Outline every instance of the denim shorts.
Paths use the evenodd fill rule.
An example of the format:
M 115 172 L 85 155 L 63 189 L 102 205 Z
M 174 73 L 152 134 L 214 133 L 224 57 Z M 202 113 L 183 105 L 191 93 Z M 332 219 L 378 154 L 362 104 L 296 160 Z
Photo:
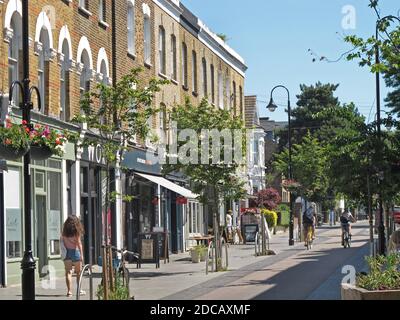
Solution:
M 67 247 L 67 252 L 66 257 L 63 261 L 70 260 L 73 262 L 79 262 L 81 260 L 80 253 L 79 249 L 68 249 Z

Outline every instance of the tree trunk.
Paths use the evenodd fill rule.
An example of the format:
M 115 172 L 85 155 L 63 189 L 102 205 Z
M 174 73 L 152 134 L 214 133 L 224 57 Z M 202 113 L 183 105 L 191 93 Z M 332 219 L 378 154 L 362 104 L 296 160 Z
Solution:
M 215 186 L 214 185 L 212 189 L 213 195 L 212 194 L 213 204 L 213 225 L 215 245 L 215 268 L 216 272 L 220 271 L 222 268 L 222 261 L 221 256 L 222 258 L 221 250 L 222 252 L 221 243 L 220 227 L 219 210 L 219 198 L 217 190 Z

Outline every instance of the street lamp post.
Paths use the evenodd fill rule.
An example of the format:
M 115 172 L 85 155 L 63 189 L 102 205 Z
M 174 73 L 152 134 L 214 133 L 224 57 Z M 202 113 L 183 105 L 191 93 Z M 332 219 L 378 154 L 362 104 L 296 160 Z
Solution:
M 277 88 L 281 88 L 285 89 L 288 95 L 288 110 L 287 108 L 288 116 L 288 135 L 289 153 L 288 176 L 288 180 L 292 180 L 293 176 L 292 175 L 292 152 L 291 129 L 291 113 L 290 96 L 290 92 L 286 87 L 282 85 L 278 85 L 273 88 L 271 92 L 271 98 L 269 104 L 266 108 L 273 113 L 278 107 L 274 102 L 273 97 L 273 93 Z M 293 203 L 292 194 L 290 197 L 290 213 L 289 236 L 289 246 L 294 246 L 294 226 Z
M 31 192 L 30 160 L 31 161 L 30 151 L 28 151 L 24 157 L 23 172 L 24 170 L 24 240 L 25 244 L 24 251 L 24 255 L 21 263 L 22 275 L 22 300 L 35 300 L 35 272 L 36 264 L 33 256 L 32 249 Z M 39 90 L 36 86 L 30 87 L 29 70 L 29 23 L 28 0 L 22 0 L 22 47 L 23 65 L 23 81 L 14 81 L 11 85 L 9 95 L 10 103 L 12 103 L 13 92 L 16 87 L 20 88 L 23 101 L 21 106 L 22 110 L 22 119 L 26 122 L 26 126 L 31 127 L 31 117 L 30 113 L 33 106 L 31 99 L 32 93 L 36 92 L 38 99 L 38 108 L 41 109 L 40 95 Z
M 385 228 L 383 218 L 383 200 L 381 188 L 378 186 L 379 191 L 378 192 L 379 214 L 379 224 L 378 228 L 379 246 L 379 254 L 384 255 L 386 251 Z M 377 116 L 377 124 L 378 148 L 378 156 L 380 159 L 382 155 L 381 142 L 381 107 L 380 100 L 381 102 L 380 91 L 380 73 L 378 69 L 376 72 L 376 86 Z M 383 22 L 387 20 L 391 20 L 396 19 L 400 24 L 400 20 L 397 16 L 389 15 L 377 20 L 376 25 L 376 32 L 375 36 L 377 42 L 375 48 L 375 61 L 376 65 L 380 65 L 380 53 L 378 40 L 379 36 L 379 28 Z M 382 184 L 383 177 L 379 177 L 378 184 Z

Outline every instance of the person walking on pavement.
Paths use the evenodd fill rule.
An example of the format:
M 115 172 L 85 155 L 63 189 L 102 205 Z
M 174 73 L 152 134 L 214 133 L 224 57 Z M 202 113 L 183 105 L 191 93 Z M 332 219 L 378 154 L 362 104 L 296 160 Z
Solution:
M 61 246 L 64 246 L 66 251 L 64 259 L 65 273 L 66 282 L 67 290 L 67 296 L 70 297 L 72 296 L 71 286 L 72 288 L 72 268 L 74 267 L 78 283 L 83 261 L 83 252 L 81 238 L 83 234 L 83 228 L 81 223 L 78 217 L 74 216 L 69 216 L 65 222 L 63 226 L 62 234 L 60 240 Z M 85 292 L 81 290 L 81 295 L 85 294 Z
M 330 227 L 331 225 L 332 227 L 335 223 L 335 213 L 333 209 L 330 209 L 329 214 Z

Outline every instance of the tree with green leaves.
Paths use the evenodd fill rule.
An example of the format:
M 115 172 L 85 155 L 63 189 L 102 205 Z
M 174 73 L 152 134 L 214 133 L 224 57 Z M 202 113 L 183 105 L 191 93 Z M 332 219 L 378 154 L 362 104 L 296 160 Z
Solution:
M 102 155 L 106 169 L 105 180 L 106 189 L 104 202 L 105 206 L 103 214 L 104 228 L 104 244 L 107 248 L 110 244 L 110 236 L 107 215 L 111 210 L 111 205 L 120 195 L 110 189 L 113 182 L 111 169 L 119 167 L 120 159 L 135 137 L 144 140 L 150 135 L 151 129 L 148 124 L 148 119 L 157 112 L 152 103 L 155 94 L 166 81 L 152 80 L 147 84 L 141 84 L 138 79 L 141 69 L 133 69 L 112 86 L 101 83 L 97 84 L 94 89 L 84 94 L 81 100 L 81 113 L 73 118 L 72 122 L 82 124 L 83 137 L 78 143 L 78 147 L 101 144 Z M 107 269 L 103 272 L 104 294 L 107 300 L 109 287 L 113 292 L 114 286 L 112 266 L 107 263 L 107 259 L 103 256 L 103 269 Z M 132 200 L 125 195 L 124 200 Z
M 210 209 L 213 215 L 213 229 L 216 242 L 216 270 L 220 271 L 222 267 L 221 254 L 220 207 L 221 201 L 232 200 L 239 200 L 245 195 L 244 184 L 238 175 L 243 166 L 246 153 L 246 138 L 244 122 L 238 117 L 232 116 L 230 112 L 211 105 L 204 98 L 199 105 L 193 105 L 187 97 L 184 105 L 174 107 L 170 113 L 170 120 L 176 124 L 177 134 L 184 138 L 176 143 L 179 151 L 177 158 L 170 149 L 168 152 L 167 163 L 163 168 L 163 173 L 176 172 L 181 172 L 190 179 L 193 184 L 193 191 L 199 195 L 199 200 Z M 222 137 L 213 140 L 210 133 L 219 133 L 226 132 L 231 138 L 235 136 L 235 132 L 240 132 L 242 136 L 240 141 L 235 140 L 233 144 L 226 140 L 221 145 Z M 239 148 L 240 161 L 224 161 L 226 153 L 232 155 Z M 193 161 L 183 161 L 183 158 L 187 157 L 189 153 L 194 156 Z M 193 134 L 185 136 L 186 129 Z
M 307 135 L 307 131 L 313 133 L 318 131 L 322 124 L 322 120 L 315 117 L 315 115 L 325 109 L 339 106 L 338 98 L 333 96 L 339 85 L 337 84 L 322 84 L 320 81 L 315 84 L 309 86 L 301 83 L 300 88 L 301 92 L 297 97 L 297 107 L 292 109 L 291 115 L 292 119 L 291 128 L 292 126 L 292 136 L 293 140 L 292 143 L 301 143 L 303 137 Z M 280 144 L 281 147 L 285 147 L 288 143 L 287 138 L 288 136 L 287 129 L 279 132 Z
M 308 132 L 300 144 L 296 144 L 292 146 L 292 161 L 291 161 L 293 176 L 296 182 L 299 184 L 295 191 L 296 195 L 305 197 L 309 201 L 313 201 L 318 202 L 322 200 L 326 194 L 328 187 L 327 164 L 327 159 L 325 150 L 321 143 Z M 275 166 L 276 170 L 286 176 L 289 163 L 289 153 L 287 148 L 275 156 Z
M 343 39 L 353 47 L 351 51 L 347 56 L 347 60 L 358 60 L 361 67 L 368 66 L 372 73 L 379 72 L 383 74 L 387 86 L 394 89 L 388 95 L 386 99 L 387 106 L 391 109 L 393 114 L 400 115 L 400 18 L 397 12 L 393 12 L 393 15 L 383 18 L 380 13 L 379 5 L 379 1 L 375 0 L 370 0 L 369 7 L 374 10 L 379 21 L 378 25 L 379 36 L 377 40 L 374 35 L 367 38 L 363 38 L 356 35 L 350 35 Z M 379 48 L 380 56 L 380 62 L 376 64 L 376 49 Z

